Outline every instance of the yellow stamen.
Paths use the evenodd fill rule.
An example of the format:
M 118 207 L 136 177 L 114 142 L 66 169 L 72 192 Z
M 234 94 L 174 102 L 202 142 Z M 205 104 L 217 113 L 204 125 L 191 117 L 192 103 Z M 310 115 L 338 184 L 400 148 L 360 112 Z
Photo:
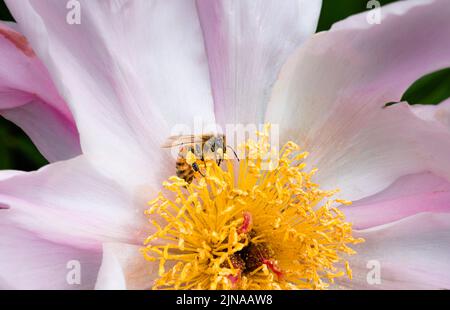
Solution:
M 146 212 L 157 232 L 147 238 L 142 252 L 147 261 L 159 261 L 159 277 L 154 284 L 154 289 L 325 289 L 337 278 L 346 275 L 352 277 L 350 266 L 345 257 L 356 253 L 348 245 L 364 241 L 352 237 L 352 228 L 336 205 L 351 203 L 345 200 L 331 198 L 338 190 L 324 191 L 311 180 L 316 170 L 304 171 L 305 164 L 301 162 L 307 156 L 307 152 L 300 152 L 298 146 L 290 141 L 282 149 L 276 163 L 268 155 L 274 152 L 268 142 L 268 126 L 257 141 L 247 141 L 243 146 L 246 156 L 240 160 L 235 172 L 236 161 L 227 159 L 223 170 L 213 161 L 207 161 L 204 176 L 190 184 L 174 176 L 164 183 L 166 191 L 150 202 L 150 207 Z M 272 165 L 274 170 L 263 170 Z

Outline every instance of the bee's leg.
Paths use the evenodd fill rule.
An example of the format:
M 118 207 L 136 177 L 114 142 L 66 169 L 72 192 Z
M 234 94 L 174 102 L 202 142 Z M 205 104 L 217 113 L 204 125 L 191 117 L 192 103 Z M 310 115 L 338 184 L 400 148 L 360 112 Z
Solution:
M 205 175 L 201 172 L 197 163 L 193 163 L 192 166 L 192 167 L 194 171 L 199 173 L 201 176 L 205 177 Z
M 229 145 L 227 145 L 227 148 L 230 148 L 232 151 L 234 155 L 238 161 L 239 163 L 240 160 L 238 156 L 237 155 L 236 151 Z

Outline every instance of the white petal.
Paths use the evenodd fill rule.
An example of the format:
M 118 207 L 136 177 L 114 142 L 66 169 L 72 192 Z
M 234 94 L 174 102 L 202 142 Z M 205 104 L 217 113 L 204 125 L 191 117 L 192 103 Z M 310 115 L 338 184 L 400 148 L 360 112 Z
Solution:
M 384 225 L 361 231 L 356 235 L 365 238 L 365 242 L 355 247 L 359 254 L 351 257 L 350 261 L 354 277 L 353 281 L 345 281 L 344 285 L 359 289 L 450 289 L 450 214 L 440 214 L 422 213 L 388 225 Z M 376 285 L 375 281 L 379 265 L 381 283 Z
M 103 261 L 95 289 L 150 289 L 157 274 L 157 263 L 146 261 L 140 251 L 140 247 L 135 245 L 114 243 L 108 243 L 103 245 Z
M 99 269 L 101 261 L 101 255 L 100 251 L 83 250 L 45 240 L 28 231 L 16 227 L 1 217 L 0 222 L 2 229 L 0 236 L 0 289 L 93 289 L 95 282 L 97 273 Z
M 150 1 L 146 0 L 126 1 L 80 1 L 80 24 L 69 24 L 66 19 L 76 13 L 76 8 L 65 8 L 68 3 L 56 0 L 40 1 L 24 1 L 8 1 L 8 6 L 37 53 L 48 67 L 55 82 L 74 113 L 81 140 L 82 149 L 89 159 L 114 178 L 126 176 L 127 182 L 136 184 L 149 178 L 148 171 L 157 166 L 167 164 L 166 156 L 162 156 L 160 146 L 176 123 L 192 125 L 196 116 L 206 122 L 214 123 L 213 107 L 206 56 L 195 1 Z
M 437 105 L 425 105 L 417 104 L 412 106 L 412 111 L 419 117 L 425 120 L 430 121 L 435 121 L 439 123 L 446 128 L 450 130 L 450 99 L 449 99 Z
M 0 205 L 8 206 L 7 210 L 2 210 L 2 215 L 17 226 L 31 231 L 42 237 L 55 242 L 73 245 L 77 247 L 100 249 L 102 243 L 108 241 L 121 241 L 140 244 L 145 232 L 141 231 L 146 221 L 143 211 L 146 207 L 146 198 L 136 191 L 132 192 L 100 174 L 82 157 L 49 165 L 36 172 L 16 174 L 0 181 Z M 153 194 L 149 186 L 149 195 Z
M 311 163 L 320 169 L 318 179 L 327 189 L 336 186 L 340 187 L 344 196 L 353 201 L 378 192 L 383 189 L 402 176 L 427 171 L 432 171 L 437 175 L 450 178 L 450 165 L 448 165 L 448 159 L 450 155 L 450 133 L 441 127 L 415 118 L 407 104 L 397 104 L 397 105 L 371 113 L 355 116 L 353 120 L 347 122 L 332 124 L 323 128 L 321 134 L 317 136 L 311 149 Z
M 269 91 L 282 65 L 290 53 L 304 41 L 316 28 L 321 6 L 321 0 L 292 0 L 276 1 L 268 0 L 238 1 L 232 0 L 220 1 L 198 0 L 198 6 L 200 18 L 205 36 L 205 42 L 209 61 L 215 106 L 215 110 L 220 124 L 262 123 L 266 106 L 270 95 Z
M 0 170 L 0 181 L 2 181 L 10 178 L 17 175 L 23 174 L 25 172 L 13 170 Z
M 385 190 L 372 196 L 360 200 L 355 202 L 351 205 L 341 207 L 341 209 L 346 215 L 347 220 L 352 223 L 355 229 L 364 229 L 389 223 L 420 213 L 426 212 L 441 213 L 450 213 L 450 183 L 444 179 L 429 173 L 418 174 L 405 176 L 397 180 Z
M 49 76 L 48 72 L 29 45 L 25 37 L 15 30 L 15 24 L 0 22 L 0 115 L 20 126 L 30 137 L 44 156 L 50 161 L 64 160 L 81 154 L 78 133 L 73 118 L 65 102 L 59 95 Z
M 99 272 L 95 287 L 95 289 L 100 290 L 121 290 L 126 289 L 126 283 L 122 268 L 115 254 L 112 250 L 110 245 L 104 243 L 103 248 L 103 257 L 101 266 Z
M 40 101 L 31 101 L 27 104 L 13 109 L 4 110 L 0 112 L 2 116 L 18 125 L 31 139 L 46 159 L 51 162 L 68 159 L 77 156 L 81 153 L 78 132 L 73 121 L 70 121 L 47 104 Z
M 407 106 L 399 104 L 383 109 L 386 103 L 400 100 L 405 90 L 420 77 L 450 64 L 450 47 L 448 34 L 450 9 L 447 2 L 436 0 L 427 5 L 417 1 L 414 7 L 403 1 L 383 8 L 385 18 L 380 24 L 369 27 L 356 27 L 353 22 L 348 27 L 318 34 L 304 44 L 286 63 L 275 86 L 266 116 L 267 121 L 281 125 L 281 141 L 293 140 L 310 152 L 310 164 L 319 168 L 318 182 L 329 188 L 340 187 L 345 198 L 355 200 L 380 191 L 401 176 L 429 170 L 450 177 L 450 168 L 447 159 L 450 154 L 449 139 L 443 128 L 417 119 Z M 388 14 L 391 10 L 401 15 Z M 400 10 L 404 4 L 409 8 Z M 361 18 L 355 20 L 368 23 Z

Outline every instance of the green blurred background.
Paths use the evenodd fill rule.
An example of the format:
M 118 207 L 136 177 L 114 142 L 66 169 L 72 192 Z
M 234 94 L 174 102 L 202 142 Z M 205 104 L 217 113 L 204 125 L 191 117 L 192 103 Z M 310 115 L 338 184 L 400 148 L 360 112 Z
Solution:
M 37 169 L 47 163 L 47 162 L 37 150 L 27 136 L 15 125 L 0 117 L 0 169 L 15 169 L 28 171 Z M 422 103 L 437 104 L 450 96 L 450 68 L 448 68 L 429 75 L 422 78 L 413 84 L 403 96 L 403 100 L 407 101 L 411 104 Z M 328 30 L 333 23 L 349 16 L 366 10 L 367 0 L 323 0 L 323 5 L 318 27 L 318 31 Z M 13 20 L 3 1 L 4 0 L 0 0 L 0 20 Z M 380 0 L 379 2 L 383 5 L 398 0 Z

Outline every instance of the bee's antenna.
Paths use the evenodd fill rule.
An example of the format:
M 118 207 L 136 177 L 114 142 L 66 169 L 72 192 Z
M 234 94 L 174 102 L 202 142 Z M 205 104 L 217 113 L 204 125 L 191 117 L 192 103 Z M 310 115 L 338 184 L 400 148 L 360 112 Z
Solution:
M 233 152 L 235 156 L 239 163 L 240 160 L 238 156 L 237 155 L 236 151 L 229 145 L 227 145 L 227 148 L 230 148 Z

